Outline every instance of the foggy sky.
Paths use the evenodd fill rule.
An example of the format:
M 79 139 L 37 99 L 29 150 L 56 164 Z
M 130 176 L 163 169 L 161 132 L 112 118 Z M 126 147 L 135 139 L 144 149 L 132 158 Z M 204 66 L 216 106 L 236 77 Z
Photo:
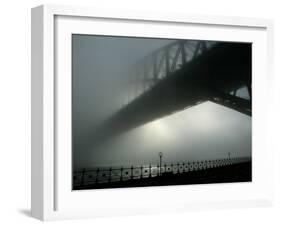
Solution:
M 158 163 L 158 151 L 164 152 L 163 162 L 191 161 L 200 159 L 204 160 L 227 157 L 229 151 L 232 157 L 251 156 L 251 118 L 238 112 L 213 103 L 207 102 L 141 126 L 116 137 L 96 149 L 89 149 L 88 144 L 83 142 L 83 136 L 91 136 L 91 131 L 100 123 L 112 115 L 126 103 L 129 75 L 128 70 L 131 65 L 154 50 L 175 40 L 131 38 L 123 38 L 100 36 L 73 35 L 72 42 L 72 54 L 73 58 L 72 79 L 73 86 L 72 95 L 72 110 L 73 158 L 74 168 L 101 166 L 110 166 L 150 164 Z M 240 91 L 240 96 L 248 96 L 244 89 Z

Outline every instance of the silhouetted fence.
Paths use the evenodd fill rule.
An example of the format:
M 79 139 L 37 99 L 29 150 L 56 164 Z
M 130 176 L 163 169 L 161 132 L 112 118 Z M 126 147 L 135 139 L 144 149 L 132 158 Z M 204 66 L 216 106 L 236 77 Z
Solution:
M 185 173 L 193 171 L 203 170 L 220 167 L 241 163 L 250 161 L 252 159 L 248 157 L 242 157 L 238 158 L 224 159 L 210 160 L 189 162 L 185 162 L 173 164 L 162 164 L 161 169 L 159 165 L 148 165 L 124 167 L 106 167 L 91 169 L 84 169 L 80 171 L 75 171 L 73 175 L 73 182 L 74 187 L 96 184 L 101 183 L 106 183 L 147 178 L 163 176 Z

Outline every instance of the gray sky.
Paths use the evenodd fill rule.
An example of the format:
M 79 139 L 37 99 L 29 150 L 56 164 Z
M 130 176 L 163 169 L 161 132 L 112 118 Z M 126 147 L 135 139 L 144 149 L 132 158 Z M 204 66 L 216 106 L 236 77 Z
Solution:
M 123 134 L 103 144 L 97 149 L 89 149 L 83 141 L 84 136 L 90 137 L 93 128 L 116 112 L 126 102 L 129 77 L 128 68 L 141 58 L 153 51 L 169 43 L 174 40 L 131 38 L 123 38 L 99 36 L 73 35 L 73 103 L 73 152 L 74 168 L 81 167 L 140 164 L 152 164 L 157 163 L 159 150 L 164 153 L 163 162 L 188 161 L 202 159 L 226 158 L 229 151 L 232 156 L 251 156 L 251 118 L 235 111 L 213 103 L 207 102 L 144 125 Z M 239 96 L 246 96 L 246 91 L 241 89 Z

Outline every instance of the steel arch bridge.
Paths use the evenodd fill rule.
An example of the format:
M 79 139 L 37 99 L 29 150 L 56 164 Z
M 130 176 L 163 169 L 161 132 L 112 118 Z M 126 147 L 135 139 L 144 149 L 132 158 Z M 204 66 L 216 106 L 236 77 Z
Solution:
M 178 40 L 180 41 L 175 41 L 151 53 L 140 60 L 134 65 L 130 68 L 131 79 L 130 82 L 131 95 L 128 97 L 128 101 L 132 101 L 142 94 L 155 86 L 159 82 L 164 79 L 168 76 L 172 75 L 175 71 L 179 70 L 182 66 L 198 57 L 206 51 L 214 46 L 216 42 L 199 41 L 191 40 Z
M 122 133 L 146 123 L 184 109 L 197 105 L 206 101 L 210 101 L 232 109 L 251 117 L 252 111 L 251 79 L 252 69 L 252 48 L 250 43 L 234 43 L 207 41 L 187 40 L 178 40 L 159 49 L 146 56 L 130 68 L 131 77 L 130 81 L 127 104 L 106 121 L 101 124 L 93 133 L 93 137 L 89 139 L 94 143 L 99 143 L 109 138 Z M 243 87 L 246 87 L 248 91 L 248 98 L 243 98 L 237 95 L 237 91 Z

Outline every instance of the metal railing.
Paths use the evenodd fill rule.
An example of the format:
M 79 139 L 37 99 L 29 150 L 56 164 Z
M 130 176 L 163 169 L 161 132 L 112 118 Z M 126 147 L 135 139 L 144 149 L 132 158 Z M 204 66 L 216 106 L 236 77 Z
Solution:
M 161 166 L 157 165 L 147 165 L 124 167 L 106 167 L 91 169 L 83 169 L 79 171 L 73 171 L 73 186 L 76 187 L 88 185 L 107 183 L 147 178 L 167 176 L 195 171 L 204 170 L 226 166 L 250 161 L 252 159 L 249 157 L 241 157 L 239 158 L 231 158 L 211 160 L 198 161 L 166 164 L 166 163 Z

